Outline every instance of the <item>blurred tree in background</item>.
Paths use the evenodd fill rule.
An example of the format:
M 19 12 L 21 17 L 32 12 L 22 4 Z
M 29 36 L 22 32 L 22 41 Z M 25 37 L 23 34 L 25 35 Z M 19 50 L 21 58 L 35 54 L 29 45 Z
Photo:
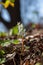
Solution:
M 19 0 L 15 0 L 15 3 L 14 0 L 11 0 L 11 2 L 14 2 L 15 6 L 16 7 L 12 7 L 9 5 L 6 10 L 5 6 L 4 8 L 2 4 L 0 4 L 0 23 L 1 27 L 0 25 L 0 31 L 5 31 L 6 30 L 7 31 L 11 28 L 16 25 L 19 20 L 20 22 L 20 15 L 19 4 Z M 0 2 L 6 3 L 5 2 L 4 0 L 0 0 Z

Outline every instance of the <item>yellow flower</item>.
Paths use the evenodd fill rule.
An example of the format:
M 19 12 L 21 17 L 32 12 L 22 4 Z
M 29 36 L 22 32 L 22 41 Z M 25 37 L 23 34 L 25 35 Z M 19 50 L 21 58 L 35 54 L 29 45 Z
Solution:
M 0 3 L 1 4 L 6 8 L 10 7 L 9 6 L 9 5 L 13 7 L 14 7 L 14 3 L 9 0 L 6 0 L 5 3 L 1 2 Z
M 4 7 L 7 8 L 9 6 L 10 2 L 11 1 L 7 1 L 4 3 Z

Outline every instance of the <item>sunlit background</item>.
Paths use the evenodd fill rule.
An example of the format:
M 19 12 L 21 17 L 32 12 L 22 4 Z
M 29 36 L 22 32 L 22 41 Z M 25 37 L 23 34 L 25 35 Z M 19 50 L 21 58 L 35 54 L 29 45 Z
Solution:
M 21 11 L 21 16 L 22 20 L 25 25 L 29 23 L 30 22 L 38 23 L 42 24 L 43 22 L 43 0 L 20 0 L 21 9 L 20 7 Z
M 10 9 L 8 8 L 8 9 L 6 9 L 0 4 L 0 31 L 4 32 L 4 31 L 8 31 L 9 26 L 10 28 L 15 25 L 16 22 L 18 22 L 18 21 L 22 21 L 25 26 L 27 24 L 30 23 L 30 22 L 39 23 L 41 24 L 43 23 L 43 0 L 15 0 L 15 7 L 13 8 L 10 7 Z M 5 26 L 4 21 L 5 21 L 5 23 L 7 23 Z M 2 0 L 0 0 L 0 2 L 2 2 Z M 18 2 L 16 3 L 16 1 Z M 20 18 L 22 19 L 20 20 Z M 19 5 L 20 4 L 20 6 Z M 8 28 L 7 27 L 8 26 Z M 9 9 L 9 10 L 8 9 Z M 12 10 L 11 9 L 12 9 Z M 19 9 L 20 9 L 20 10 Z M 19 11 L 18 11 L 19 10 Z

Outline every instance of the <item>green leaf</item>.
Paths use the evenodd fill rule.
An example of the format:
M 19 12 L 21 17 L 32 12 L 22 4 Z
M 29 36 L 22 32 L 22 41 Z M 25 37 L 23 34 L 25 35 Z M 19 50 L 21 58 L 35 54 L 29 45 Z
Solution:
M 0 32 L 0 37 L 3 36 L 3 37 L 7 35 L 6 34 L 5 32 Z
M 28 51 L 30 47 L 28 46 L 26 46 L 26 48 Z
M 14 3 L 15 1 L 16 0 L 12 0 L 10 1 Z
M 34 64 L 37 65 L 41 65 L 41 63 L 37 62 L 39 63 Z
M 5 51 L 4 50 L 0 50 L 0 57 L 4 55 L 5 53 Z
M 5 46 L 9 44 L 10 44 L 10 40 L 0 40 L 0 44 L 1 46 Z
M 5 58 L 0 58 L 0 64 L 4 63 L 5 62 Z
M 35 28 L 35 24 L 33 22 L 32 27 L 33 28 Z
M 19 40 L 13 40 L 14 45 L 15 44 L 19 44 Z
M 18 32 L 18 25 L 16 25 L 12 30 L 12 34 L 15 35 L 13 34 L 18 34 L 19 30 Z

